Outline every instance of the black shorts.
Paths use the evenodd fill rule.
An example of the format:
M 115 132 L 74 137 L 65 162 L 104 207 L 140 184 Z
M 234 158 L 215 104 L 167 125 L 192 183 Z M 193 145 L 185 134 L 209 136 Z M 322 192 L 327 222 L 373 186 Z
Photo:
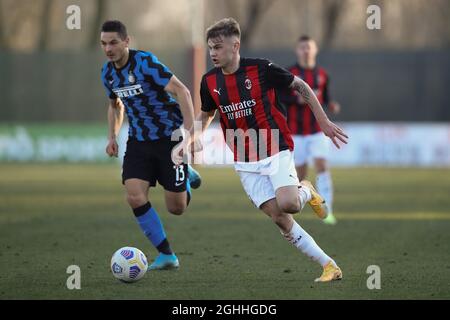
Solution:
M 138 141 L 134 139 L 128 139 L 127 146 L 124 158 L 122 174 L 122 184 L 128 179 L 135 178 L 150 182 L 150 186 L 156 186 L 156 182 L 163 186 L 165 190 L 176 192 L 182 192 L 186 190 L 186 181 L 188 177 L 187 164 L 175 165 L 172 161 L 171 156 L 172 148 L 180 142 L 174 141 L 169 137 L 153 141 Z

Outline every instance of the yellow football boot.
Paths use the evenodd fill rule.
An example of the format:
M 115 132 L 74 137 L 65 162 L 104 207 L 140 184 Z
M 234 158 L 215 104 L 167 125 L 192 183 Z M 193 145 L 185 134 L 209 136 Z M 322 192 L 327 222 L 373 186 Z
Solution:
M 311 182 L 307 180 L 303 180 L 300 182 L 300 186 L 303 186 L 309 188 L 311 192 L 311 200 L 308 202 L 311 207 L 316 214 L 320 219 L 324 219 L 326 218 L 328 213 L 328 209 L 324 199 L 319 194 L 315 189 Z
M 336 265 L 336 267 L 331 261 L 326 265 L 324 266 L 322 276 L 321 274 L 320 278 L 315 279 L 315 282 L 328 282 L 336 280 L 341 280 L 342 278 L 342 272 L 340 268 Z

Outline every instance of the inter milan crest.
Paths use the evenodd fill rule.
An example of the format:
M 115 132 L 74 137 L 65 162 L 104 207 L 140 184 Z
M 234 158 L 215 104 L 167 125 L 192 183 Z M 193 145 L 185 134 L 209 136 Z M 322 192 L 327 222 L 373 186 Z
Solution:
M 130 83 L 135 83 L 136 79 L 133 73 L 130 71 L 128 77 L 129 84 Z
M 245 81 L 245 85 L 246 89 L 250 90 L 252 88 L 252 84 L 251 80 L 247 78 Z

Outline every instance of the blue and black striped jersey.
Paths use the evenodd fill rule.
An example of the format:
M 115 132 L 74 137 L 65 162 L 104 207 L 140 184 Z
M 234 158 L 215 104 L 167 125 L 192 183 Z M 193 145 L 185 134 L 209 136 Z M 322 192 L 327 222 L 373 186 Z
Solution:
M 171 95 L 164 90 L 173 75 L 169 69 L 159 61 L 155 55 L 149 52 L 134 50 L 130 49 L 128 62 L 120 69 L 115 67 L 112 62 L 105 63 L 102 69 L 102 82 L 106 89 L 107 94 L 110 99 L 120 98 L 125 106 L 129 122 L 129 137 L 133 138 L 139 141 L 157 140 L 166 137 L 171 136 L 172 132 L 179 128 L 183 121 L 182 115 L 178 104 Z

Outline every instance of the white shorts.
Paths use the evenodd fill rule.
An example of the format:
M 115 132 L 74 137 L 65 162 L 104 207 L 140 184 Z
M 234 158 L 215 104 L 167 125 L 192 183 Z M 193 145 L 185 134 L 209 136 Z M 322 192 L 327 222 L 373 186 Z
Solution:
M 308 135 L 293 135 L 294 145 L 294 151 L 295 165 L 298 166 L 306 164 L 310 158 L 315 159 L 319 158 L 327 160 L 329 157 L 330 147 L 330 143 L 329 139 L 325 136 L 323 132 L 319 132 L 314 134 Z
M 262 204 L 276 197 L 275 193 L 278 188 L 288 186 L 298 186 L 299 182 L 296 171 L 293 157 L 293 153 L 289 150 L 284 150 L 277 154 L 268 158 L 255 162 L 246 163 L 242 162 L 235 162 L 235 169 L 240 177 L 243 188 L 255 206 L 259 208 Z

